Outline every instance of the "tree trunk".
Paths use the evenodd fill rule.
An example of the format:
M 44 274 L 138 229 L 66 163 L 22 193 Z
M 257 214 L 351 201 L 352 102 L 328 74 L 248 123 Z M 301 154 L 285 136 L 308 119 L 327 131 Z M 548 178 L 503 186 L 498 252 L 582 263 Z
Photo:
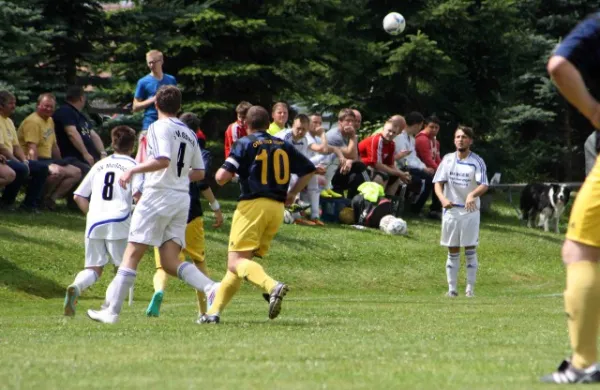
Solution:
M 563 158 L 564 173 L 564 181 L 572 181 L 573 177 L 573 159 L 572 140 L 573 130 L 571 126 L 571 109 L 567 108 L 565 111 L 564 122 L 564 127 L 563 131 L 565 150 Z

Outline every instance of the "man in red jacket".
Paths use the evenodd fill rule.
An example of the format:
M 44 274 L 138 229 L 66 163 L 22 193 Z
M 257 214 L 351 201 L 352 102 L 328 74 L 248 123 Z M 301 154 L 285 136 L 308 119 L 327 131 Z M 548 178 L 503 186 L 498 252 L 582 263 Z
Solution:
M 410 183 L 410 173 L 399 170 L 396 166 L 394 160 L 395 146 L 394 139 L 398 134 L 400 129 L 394 125 L 392 121 L 388 120 L 385 124 L 382 132 L 366 138 L 359 143 L 358 147 L 361 160 L 368 168 L 371 180 L 376 182 L 385 187 L 386 195 L 395 195 L 401 183 Z
M 415 136 L 415 149 L 420 160 L 429 168 L 431 168 L 436 171 L 441 161 L 440 148 L 440 144 L 436 137 L 440 128 L 440 120 L 435 116 L 431 116 L 425 120 L 425 128 Z M 441 204 L 434 191 L 432 191 L 432 204 L 431 204 L 429 216 L 437 219 L 441 219 Z

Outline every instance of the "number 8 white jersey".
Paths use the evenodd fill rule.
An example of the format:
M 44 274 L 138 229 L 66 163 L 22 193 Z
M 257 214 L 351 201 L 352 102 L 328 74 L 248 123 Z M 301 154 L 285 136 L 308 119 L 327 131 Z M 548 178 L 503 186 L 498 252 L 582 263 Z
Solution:
M 144 188 L 151 191 L 158 190 L 176 191 L 189 193 L 189 169 L 201 170 L 205 168 L 195 133 L 177 118 L 164 118 L 156 121 L 149 128 L 147 136 L 148 144 L 148 158 L 168 158 L 170 163 L 167 169 L 147 173 L 145 177 Z
M 86 224 L 86 238 L 115 240 L 127 238 L 129 233 L 133 195 L 137 192 L 142 192 L 143 175 L 135 175 L 126 190 L 119 185 L 119 179 L 123 172 L 132 168 L 137 164 L 130 156 L 115 154 L 96 163 L 73 194 L 90 199 L 89 209 Z

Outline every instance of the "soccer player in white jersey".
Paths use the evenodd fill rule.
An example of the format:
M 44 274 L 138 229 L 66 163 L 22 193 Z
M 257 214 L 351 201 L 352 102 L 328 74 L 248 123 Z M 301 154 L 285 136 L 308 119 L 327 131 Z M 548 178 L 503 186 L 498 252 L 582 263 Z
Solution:
M 313 156 L 313 151 L 318 150 L 322 150 L 319 145 L 315 145 L 314 140 L 306 136 L 311 122 L 306 114 L 300 114 L 294 119 L 292 129 L 285 129 L 275 134 L 276 137 L 285 141 L 293 145 L 296 150 L 309 159 Z M 306 189 L 308 196 L 311 209 L 311 219 L 307 221 L 302 218 L 294 220 L 298 224 L 316 226 L 324 226 L 324 224 L 319 218 L 320 212 L 319 208 L 320 194 L 317 177 L 313 176 L 309 182 Z M 290 182 L 290 189 L 294 186 L 298 178 L 297 175 L 292 174 Z M 317 174 L 325 174 L 325 169 L 321 167 L 317 167 Z
M 74 193 L 74 200 L 86 217 L 85 250 L 85 269 L 78 273 L 74 281 L 67 289 L 64 304 L 64 316 L 74 316 L 77 300 L 81 293 L 95 283 L 102 274 L 103 269 L 110 259 L 115 266 L 120 266 L 127 243 L 131 218 L 131 207 L 134 199 L 140 199 L 143 176 L 136 176 L 130 185 L 125 188 L 119 186 L 118 179 L 122 173 L 138 165 L 133 158 L 129 157 L 133 150 L 136 136 L 134 130 L 126 126 L 117 126 L 111 131 L 112 145 L 115 153 L 109 157 L 101 160 L 94 165 Z
M 98 311 L 88 309 L 88 316 L 93 320 L 105 323 L 116 323 L 124 300 L 129 289 L 134 283 L 137 267 L 148 246 L 159 247 L 162 268 L 169 274 L 178 277 L 196 289 L 205 293 L 210 304 L 218 285 L 204 275 L 191 263 L 181 261 L 178 257 L 181 250 L 185 245 L 185 232 L 188 215 L 190 198 L 188 193 L 190 181 L 202 180 L 204 176 L 204 166 L 196 135 L 176 117 L 181 108 L 181 92 L 176 86 L 162 86 L 156 94 L 156 106 L 159 119 L 150 126 L 147 136 L 148 142 L 148 160 L 124 172 L 118 180 L 120 186 L 126 188 L 135 176 L 145 172 L 144 193 L 133 214 L 128 242 L 123 260 L 115 277 L 107 289 L 106 296 L 107 306 Z
M 473 297 L 478 265 L 476 250 L 479 240 L 480 211 L 480 197 L 488 190 L 488 180 L 486 174 L 486 166 L 482 158 L 470 150 L 474 136 L 473 131 L 470 127 L 459 126 L 454 135 L 454 141 L 456 152 L 448 154 L 442 160 L 434 177 L 435 191 L 444 209 L 442 221 L 441 245 L 448 247 L 448 255 L 446 265 L 447 278 L 449 289 L 447 296 L 452 297 L 457 296 L 457 277 L 460 264 L 460 247 L 465 248 L 467 275 L 466 297 Z

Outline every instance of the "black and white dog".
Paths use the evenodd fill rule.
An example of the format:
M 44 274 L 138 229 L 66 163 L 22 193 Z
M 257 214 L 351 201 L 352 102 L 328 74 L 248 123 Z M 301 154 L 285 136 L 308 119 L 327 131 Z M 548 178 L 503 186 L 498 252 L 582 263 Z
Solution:
M 530 229 L 534 225 L 539 214 L 539 220 L 538 227 L 543 226 L 546 233 L 549 229 L 551 220 L 554 224 L 554 231 L 559 234 L 559 220 L 563 213 L 570 198 L 570 189 L 564 185 L 554 184 L 550 185 L 540 184 L 527 184 L 522 192 L 520 202 L 520 207 L 522 215 L 522 219 L 528 221 L 527 225 Z

